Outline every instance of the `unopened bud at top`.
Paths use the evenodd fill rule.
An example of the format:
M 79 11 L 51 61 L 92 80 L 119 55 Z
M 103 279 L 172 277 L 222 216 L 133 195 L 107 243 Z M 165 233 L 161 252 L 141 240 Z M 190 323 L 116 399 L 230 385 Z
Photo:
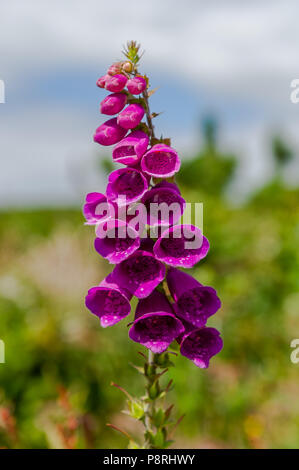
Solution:
M 133 64 L 131 62 L 127 61 L 128 62 L 124 62 L 122 66 L 122 70 L 128 73 L 132 72 L 133 68 Z
M 122 62 L 115 62 L 109 67 L 107 73 L 110 75 L 114 75 L 120 73 L 121 73 L 122 66 Z

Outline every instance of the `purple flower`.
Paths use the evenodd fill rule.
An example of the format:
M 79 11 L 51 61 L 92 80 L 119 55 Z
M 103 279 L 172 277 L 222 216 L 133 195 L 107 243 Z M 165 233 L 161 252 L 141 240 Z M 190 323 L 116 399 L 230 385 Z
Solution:
M 147 251 L 137 250 L 129 258 L 116 266 L 113 272 L 114 277 L 119 284 L 127 289 L 138 298 L 143 298 L 148 296 L 165 277 L 165 266 L 155 258 L 153 254 Z
M 127 95 L 124 93 L 114 93 L 109 95 L 101 102 L 100 107 L 100 112 L 103 114 L 109 115 L 113 115 L 119 113 L 124 107 L 127 101 Z
M 220 334 L 216 329 L 204 327 L 205 328 L 196 329 L 192 331 L 184 336 L 181 342 L 180 351 L 182 355 L 193 361 L 196 366 L 202 368 L 206 368 L 209 366 L 209 362 L 210 358 L 220 352 L 223 346 L 223 342 L 220 336 Z
M 115 74 L 107 79 L 105 85 L 105 87 L 108 91 L 117 93 L 123 90 L 127 82 L 127 78 L 125 75 L 121 74 Z
M 155 290 L 145 299 L 139 301 L 136 309 L 135 320 L 129 331 L 129 337 L 134 341 L 143 345 L 155 353 L 159 354 L 166 350 L 173 340 L 184 332 L 184 327 L 179 319 L 176 318 L 172 311 L 171 306 L 163 294 Z
M 107 197 L 103 194 L 97 192 L 93 192 L 86 195 L 86 199 L 85 203 L 83 207 L 83 213 L 86 220 L 86 225 L 96 225 L 99 221 L 103 221 L 110 217 L 110 205 L 107 200 Z
M 98 79 L 96 83 L 98 87 L 103 88 L 105 87 L 105 84 L 108 78 L 109 78 L 111 77 L 107 74 L 103 76 Z
M 178 221 L 185 209 L 185 200 L 181 197 L 175 184 L 168 183 L 165 185 L 160 183 L 150 190 L 145 193 L 140 201 L 145 205 L 147 212 L 147 221 L 148 225 L 155 226 L 161 225 L 167 226 L 172 225 Z
M 108 200 L 116 203 L 120 206 L 125 205 L 138 201 L 143 195 L 146 191 L 148 187 L 148 183 L 146 179 L 140 171 L 133 168 L 124 168 L 113 171 L 109 176 L 108 179 L 108 184 L 106 189 L 106 193 Z
M 105 328 L 106 327 L 111 326 L 117 323 L 127 316 L 129 315 L 131 309 L 130 302 L 132 295 L 125 289 L 119 287 L 114 281 L 111 274 L 110 274 L 101 282 L 99 286 L 93 287 L 89 290 L 85 300 L 86 307 L 94 314 L 100 318 L 101 326 Z
M 128 80 L 127 85 L 128 90 L 131 94 L 136 95 L 140 94 L 141 93 L 146 89 L 147 85 L 146 81 L 143 77 L 139 76 L 137 76 L 133 78 Z
M 156 258 L 171 266 L 178 267 L 191 268 L 198 262 L 205 257 L 209 249 L 209 243 L 206 237 L 203 236 L 201 230 L 192 225 L 176 225 L 165 230 L 157 241 L 154 246 L 154 253 Z
M 133 165 L 138 162 L 146 151 L 149 143 L 149 138 L 147 134 L 141 131 L 137 130 L 132 132 L 115 146 L 112 153 L 113 160 L 118 163 L 121 163 L 127 165 Z
M 121 262 L 127 258 L 139 248 L 140 244 L 140 239 L 136 231 L 124 221 L 116 219 L 110 219 L 97 225 L 96 233 L 97 237 L 95 239 L 94 245 L 96 250 L 100 255 L 108 260 L 112 264 L 116 264 Z
M 143 171 L 152 176 L 157 177 L 164 177 L 164 178 L 173 176 L 179 170 L 180 166 L 180 160 L 176 151 L 170 147 L 164 144 L 155 144 L 143 157 L 141 163 L 142 172 Z
M 191 276 L 186 273 L 174 268 L 169 268 L 167 275 L 167 282 L 171 294 L 176 303 L 175 308 L 176 313 L 179 317 L 198 328 L 199 328 L 205 325 L 208 318 L 215 313 L 221 307 L 221 303 L 215 291 L 212 287 L 204 286 Z
M 120 127 L 117 123 L 117 118 L 112 118 L 104 123 L 96 129 L 94 136 L 94 141 L 102 145 L 107 146 L 115 144 L 124 138 L 127 132 L 124 128 Z
M 145 113 L 144 107 L 139 104 L 135 103 L 128 105 L 118 116 L 117 121 L 119 125 L 125 129 L 131 129 L 136 127 L 141 121 Z

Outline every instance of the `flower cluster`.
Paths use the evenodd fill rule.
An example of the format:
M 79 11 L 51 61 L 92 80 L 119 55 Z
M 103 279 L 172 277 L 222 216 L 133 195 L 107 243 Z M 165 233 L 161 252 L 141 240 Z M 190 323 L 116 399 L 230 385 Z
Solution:
M 185 203 L 175 182 L 175 174 L 180 170 L 180 160 L 177 152 L 171 147 L 168 139 L 156 139 L 151 119 L 156 115 L 150 113 L 148 99 L 151 93 L 148 89 L 148 79 L 137 72 L 138 58 L 128 55 L 127 60 L 112 64 L 105 75 L 98 79 L 97 86 L 111 92 L 100 104 L 101 113 L 112 117 L 97 128 L 94 135 L 94 141 L 105 146 L 113 145 L 112 160 L 125 166 L 110 173 L 105 194 L 95 192 L 87 194 L 83 210 L 87 224 L 96 226 L 95 250 L 115 266 L 112 272 L 97 286 L 91 288 L 86 297 L 86 307 L 100 319 L 102 327 L 109 327 L 128 317 L 131 310 L 130 300 L 135 295 L 138 299 L 134 321 L 130 324 L 129 337 L 157 354 L 163 353 L 175 339 L 180 345 L 180 352 L 201 368 L 208 367 L 210 358 L 222 350 L 222 340 L 217 329 L 206 327 L 207 319 L 220 308 L 221 304 L 215 290 L 201 284 L 188 274 L 177 268 L 191 268 L 208 254 L 209 243 L 200 230 L 192 225 L 179 225 L 179 220 L 185 209 Z M 137 228 L 129 209 L 136 209 L 140 203 L 148 210 L 152 204 L 176 205 L 168 219 L 159 213 L 147 210 L 142 222 Z M 150 237 L 150 227 L 158 228 L 157 237 Z

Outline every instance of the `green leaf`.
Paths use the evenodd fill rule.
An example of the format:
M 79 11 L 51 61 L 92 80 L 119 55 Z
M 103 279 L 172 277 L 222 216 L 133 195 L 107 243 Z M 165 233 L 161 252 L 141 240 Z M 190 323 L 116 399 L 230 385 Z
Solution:
M 133 401 L 128 401 L 128 405 L 130 412 L 131 417 L 138 420 L 142 419 L 144 415 L 144 409 L 141 403 L 135 400 Z
M 165 415 L 163 409 L 161 408 L 159 408 L 155 413 L 153 417 L 153 420 L 156 427 L 158 428 L 163 424 L 165 419 Z
M 160 394 L 159 386 L 157 382 L 156 382 L 148 389 L 149 398 L 153 400 L 157 398 Z
M 164 436 L 162 430 L 158 430 L 158 431 L 154 437 L 154 443 L 155 447 L 159 448 L 163 448 L 164 446 Z

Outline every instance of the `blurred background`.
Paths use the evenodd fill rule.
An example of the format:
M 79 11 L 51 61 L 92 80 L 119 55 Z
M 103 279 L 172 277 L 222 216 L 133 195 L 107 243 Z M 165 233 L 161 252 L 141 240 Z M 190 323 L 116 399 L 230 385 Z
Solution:
M 111 169 L 111 148 L 101 149 L 91 140 L 94 131 L 104 119 L 99 114 L 99 103 L 106 94 L 94 84 L 111 63 L 120 59 L 122 46 L 130 39 L 138 40 L 145 50 L 141 70 L 149 76 L 152 88 L 160 87 L 151 99 L 152 111 L 163 113 L 155 119 L 156 134 L 172 138 L 172 144 L 179 152 L 183 163 L 178 179 L 185 200 L 204 203 L 204 230 L 211 243 L 210 254 L 192 272 L 199 281 L 216 288 L 223 304 L 222 309 L 208 323 L 221 331 L 225 346 L 206 371 L 200 370 L 182 356 L 175 359 L 176 367 L 168 371 L 176 385 L 170 396 L 178 414 L 187 413 L 177 431 L 175 448 L 299 448 L 299 366 L 290 361 L 290 340 L 299 337 L 299 204 L 299 106 L 290 101 L 291 81 L 298 77 L 299 7 L 297 1 L 253 0 L 249 2 L 209 0 L 169 1 L 87 1 L 12 0 L 1 4 L 0 55 L 0 78 L 5 84 L 5 104 L 0 104 L 0 337 L 5 343 L 6 363 L 0 365 L 0 446 L 12 448 L 124 448 L 127 440 L 106 426 L 108 421 L 138 435 L 135 424 L 121 412 L 126 400 L 109 382 L 116 381 L 133 393 L 142 394 L 142 378 L 128 363 L 141 364 L 138 345 L 128 340 L 125 322 L 104 330 L 84 306 L 84 298 L 88 288 L 99 283 L 111 268 L 93 249 L 94 230 L 85 226 L 81 209 L 86 192 L 104 191 L 107 174 Z

